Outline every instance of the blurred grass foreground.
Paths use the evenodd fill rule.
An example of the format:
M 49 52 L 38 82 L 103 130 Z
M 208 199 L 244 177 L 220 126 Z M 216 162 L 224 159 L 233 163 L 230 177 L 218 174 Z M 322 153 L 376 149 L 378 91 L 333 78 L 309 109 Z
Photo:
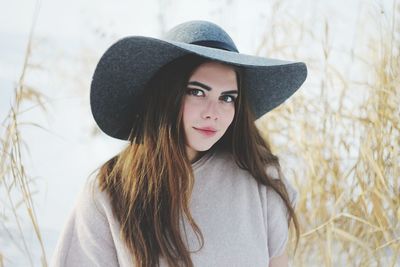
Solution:
M 271 142 L 273 151 L 280 156 L 285 172 L 300 194 L 297 210 L 302 232 L 300 242 L 291 264 L 295 266 L 400 266 L 400 260 L 400 89 L 400 26 L 398 19 L 400 4 L 394 1 L 393 12 L 389 17 L 377 4 L 368 10 L 368 28 L 363 20 L 358 23 L 357 33 L 363 41 L 354 43 L 350 51 L 338 51 L 331 44 L 332 31 L 329 18 L 322 27 L 322 34 L 308 29 L 304 22 L 291 19 L 270 24 L 275 28 L 266 40 L 259 45 L 258 54 L 279 58 L 291 58 L 307 62 L 309 69 L 309 77 L 304 87 L 292 98 L 273 112 L 256 121 L 265 138 Z M 41 250 L 41 266 L 47 266 L 46 254 L 35 212 L 30 186 L 32 179 L 25 172 L 20 153 L 25 153 L 21 145 L 30 146 L 20 138 L 18 117 L 20 104 L 24 101 L 43 106 L 40 90 L 29 87 L 24 79 L 25 71 L 29 70 L 30 49 L 28 44 L 23 72 L 15 89 L 15 101 L 6 118 L 2 118 L 2 127 L 0 165 L 0 185 L 2 213 L 0 219 L 2 223 L 1 235 L 9 235 L 23 256 L 30 259 L 31 266 L 38 266 L 31 258 L 31 250 Z M 20 217 L 21 212 L 25 213 L 34 227 L 38 245 L 31 248 L 25 240 Z M 294 31 L 276 44 L 273 33 L 281 30 L 287 32 Z M 285 18 L 284 9 L 275 4 L 277 17 Z M 0 267 L 4 265 L 6 256 L 0 249 Z M 294 241 L 292 237 L 289 248 L 292 253 Z M 315 45 L 309 49 L 310 42 Z

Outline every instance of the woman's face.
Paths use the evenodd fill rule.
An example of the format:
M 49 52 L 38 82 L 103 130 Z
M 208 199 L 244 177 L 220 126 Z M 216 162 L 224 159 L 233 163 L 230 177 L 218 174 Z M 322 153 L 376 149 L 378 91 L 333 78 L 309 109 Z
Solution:
M 190 160 L 194 159 L 200 151 L 205 151 L 209 149 L 222 137 L 233 120 L 235 112 L 235 102 L 238 95 L 238 88 L 235 71 L 232 67 L 215 62 L 205 62 L 197 68 L 189 79 L 183 101 L 183 125 L 185 133 L 187 152 Z

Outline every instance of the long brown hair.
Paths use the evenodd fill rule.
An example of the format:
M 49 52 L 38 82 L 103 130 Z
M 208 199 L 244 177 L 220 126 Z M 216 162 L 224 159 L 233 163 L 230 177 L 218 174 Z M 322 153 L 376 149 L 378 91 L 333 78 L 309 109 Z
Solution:
M 203 235 L 191 215 L 189 205 L 194 182 L 194 177 L 190 162 L 186 153 L 182 120 L 182 102 L 188 80 L 196 68 L 208 60 L 194 55 L 187 55 L 167 64 L 156 73 L 146 87 L 142 96 L 144 105 L 142 114 L 137 114 L 129 139 L 129 144 L 118 154 L 103 164 L 97 174 L 99 190 L 108 192 L 114 215 L 120 224 L 120 234 L 132 255 L 135 266 L 142 267 L 159 266 L 159 257 L 164 257 L 169 266 L 193 266 L 189 252 L 182 239 L 179 224 L 181 216 L 185 215 L 192 228 L 201 241 L 201 248 L 204 244 Z M 288 213 L 288 226 L 293 219 L 296 230 L 297 246 L 299 237 L 299 226 L 286 189 L 281 180 L 270 177 L 266 171 L 266 167 L 275 166 L 281 178 L 279 159 L 271 153 L 269 144 L 262 138 L 254 123 L 254 116 L 247 102 L 246 93 L 241 83 L 245 74 L 240 68 L 234 66 L 237 76 L 239 94 L 235 106 L 235 117 L 224 135 L 212 148 L 225 150 L 231 152 L 239 167 L 248 171 L 257 181 L 272 188 L 280 195 L 287 207 Z

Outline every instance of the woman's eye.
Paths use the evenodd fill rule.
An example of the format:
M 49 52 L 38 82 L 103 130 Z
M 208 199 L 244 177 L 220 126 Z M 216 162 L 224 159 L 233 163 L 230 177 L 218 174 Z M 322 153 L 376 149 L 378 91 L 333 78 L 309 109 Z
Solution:
M 198 89 L 189 89 L 187 92 L 187 94 L 196 96 L 200 96 L 204 95 L 204 92 L 202 90 Z
M 230 95 L 224 95 L 220 98 L 224 99 L 222 100 L 228 103 L 232 103 L 235 102 L 235 97 Z

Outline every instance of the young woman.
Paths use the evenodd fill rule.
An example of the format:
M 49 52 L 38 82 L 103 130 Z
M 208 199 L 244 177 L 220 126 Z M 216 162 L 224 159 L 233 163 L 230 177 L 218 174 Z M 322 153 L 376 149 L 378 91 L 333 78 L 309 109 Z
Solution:
M 281 104 L 299 88 L 306 78 L 307 70 L 304 63 L 283 61 L 240 54 L 229 35 L 217 25 L 204 21 L 191 21 L 175 26 L 163 39 L 135 36 L 122 39 L 108 49 L 97 64 L 91 87 L 91 106 L 93 115 L 100 128 L 109 136 L 130 141 L 124 149 L 101 166 L 93 179 L 89 179 L 82 191 L 58 242 L 52 261 L 52 266 L 264 266 L 288 266 L 286 248 L 289 224 L 293 221 L 298 239 L 299 231 L 294 209 L 297 199 L 297 192 L 282 175 L 278 158 L 274 155 L 254 124 L 256 119 Z

